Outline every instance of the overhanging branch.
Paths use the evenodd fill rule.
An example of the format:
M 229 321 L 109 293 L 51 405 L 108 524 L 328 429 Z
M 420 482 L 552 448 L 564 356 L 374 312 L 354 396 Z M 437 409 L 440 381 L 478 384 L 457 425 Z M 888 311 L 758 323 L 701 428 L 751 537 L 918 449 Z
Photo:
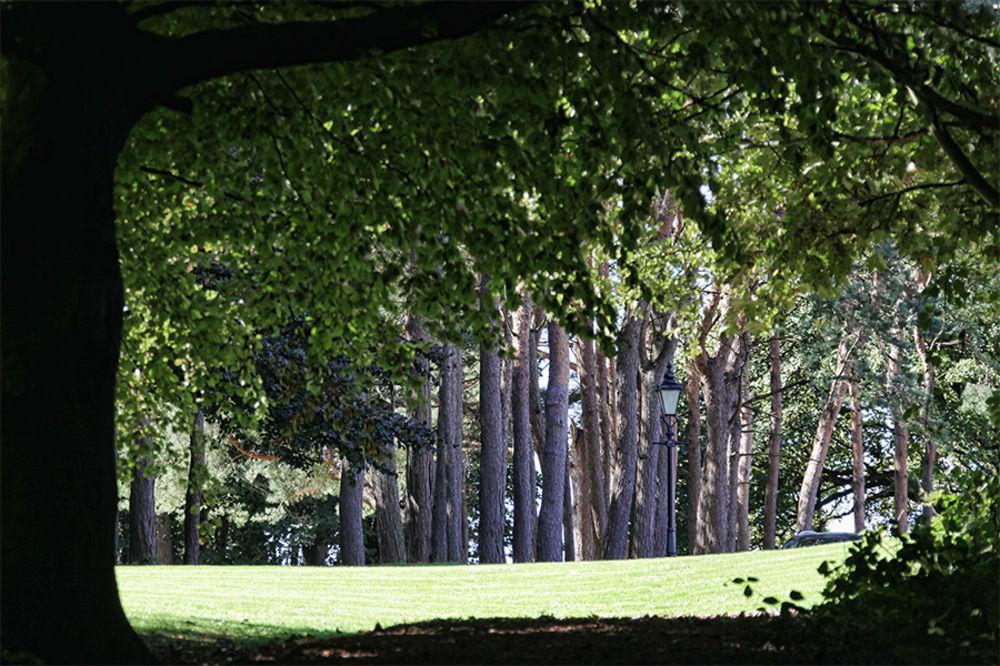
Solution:
M 148 64 L 157 87 L 166 92 L 221 76 L 258 69 L 322 63 L 347 62 L 378 53 L 388 53 L 419 45 L 466 36 L 484 29 L 499 19 L 524 5 L 517 2 L 474 2 L 468 3 L 430 2 L 423 4 L 397 7 L 359 18 L 317 22 L 292 22 L 281 24 L 261 24 L 221 30 L 208 30 L 178 39 L 155 38 L 158 54 Z

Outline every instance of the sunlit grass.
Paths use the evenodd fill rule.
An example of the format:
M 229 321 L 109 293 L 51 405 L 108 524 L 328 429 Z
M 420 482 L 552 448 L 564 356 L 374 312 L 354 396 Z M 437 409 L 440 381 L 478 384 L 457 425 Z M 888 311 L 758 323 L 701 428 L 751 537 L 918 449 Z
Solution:
M 533 617 L 548 615 L 559 617 L 705 616 L 737 613 L 756 609 L 765 595 L 786 598 L 792 589 L 804 594 L 804 606 L 816 603 L 825 580 L 815 571 L 823 560 L 842 561 L 848 545 L 835 544 L 813 548 L 665 559 L 544 564 L 469 566 L 293 567 L 261 566 L 134 566 L 117 568 L 118 585 L 127 615 L 140 633 L 200 633 L 252 641 L 302 634 L 311 635 L 368 631 L 376 626 L 444 618 Z M 729 583 L 734 577 L 756 576 L 753 598 L 745 598 L 743 586 Z

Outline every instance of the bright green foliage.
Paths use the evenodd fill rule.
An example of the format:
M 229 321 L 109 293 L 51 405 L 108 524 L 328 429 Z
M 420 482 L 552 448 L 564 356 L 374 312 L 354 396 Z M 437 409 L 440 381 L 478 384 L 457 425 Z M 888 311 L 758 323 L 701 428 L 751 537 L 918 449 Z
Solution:
M 834 574 L 823 593 L 826 600 L 815 612 L 859 625 L 893 627 L 902 650 L 908 648 L 918 655 L 920 648 L 928 639 L 945 641 L 957 659 L 993 660 L 997 655 L 1000 609 L 1000 478 L 979 476 L 969 478 L 961 494 L 940 496 L 938 502 L 941 513 L 930 526 L 920 525 L 903 539 L 894 556 L 885 557 L 884 532 L 869 533 L 850 553 L 841 568 L 834 570 L 825 565 L 821 569 L 822 574 L 832 570 Z
M 495 617 L 536 617 L 547 614 L 559 617 L 636 617 L 649 614 L 670 616 L 726 614 L 754 610 L 758 604 L 744 598 L 742 586 L 727 585 L 734 572 L 753 572 L 759 581 L 754 588 L 766 594 L 786 594 L 791 588 L 805 593 L 804 606 L 818 601 L 823 579 L 815 572 L 820 561 L 839 561 L 847 549 L 841 543 L 829 546 L 789 550 L 667 559 L 463 567 L 425 566 L 303 568 L 245 567 L 119 567 L 117 572 L 119 589 L 128 618 L 140 632 L 191 630 L 253 640 L 273 639 L 288 634 L 368 631 L 377 623 L 386 625 L 440 618 Z

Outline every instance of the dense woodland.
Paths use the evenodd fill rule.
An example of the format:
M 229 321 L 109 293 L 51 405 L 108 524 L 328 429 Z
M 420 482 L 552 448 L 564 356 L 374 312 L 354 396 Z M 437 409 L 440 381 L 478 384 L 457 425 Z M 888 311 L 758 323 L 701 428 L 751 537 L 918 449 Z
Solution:
M 997 472 L 1000 411 L 998 284 L 998 15 L 987 3 L 470 3 L 129 3 L 87 5 L 3 4 L 3 606 L 5 641 L 60 658 L 144 659 L 116 598 L 113 563 L 373 564 L 399 562 L 518 562 L 657 557 L 666 553 L 668 454 L 655 389 L 669 366 L 687 387 L 678 416 L 678 545 L 683 555 L 778 547 L 797 531 L 835 526 L 908 532 Z

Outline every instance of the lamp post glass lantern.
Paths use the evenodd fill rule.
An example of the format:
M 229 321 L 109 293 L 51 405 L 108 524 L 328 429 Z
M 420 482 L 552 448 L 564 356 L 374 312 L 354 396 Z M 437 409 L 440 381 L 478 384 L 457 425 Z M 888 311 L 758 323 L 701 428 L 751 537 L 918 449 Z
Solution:
M 677 381 L 673 373 L 672 363 L 668 363 L 663 379 L 657 387 L 657 391 L 661 402 L 661 417 L 665 436 L 663 441 L 654 443 L 666 447 L 668 456 L 667 475 L 667 501 L 668 505 L 667 526 L 667 556 L 676 556 L 676 489 L 677 447 L 682 443 L 677 440 L 674 429 L 676 421 L 677 407 L 683 385 Z

